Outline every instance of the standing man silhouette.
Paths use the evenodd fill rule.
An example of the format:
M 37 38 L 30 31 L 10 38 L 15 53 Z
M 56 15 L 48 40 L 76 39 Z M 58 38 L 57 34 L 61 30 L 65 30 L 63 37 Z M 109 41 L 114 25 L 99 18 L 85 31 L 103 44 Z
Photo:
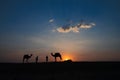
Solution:
M 38 56 L 36 56 L 35 61 L 36 59 L 36 63 L 38 63 Z
M 48 62 L 48 56 L 46 56 L 46 62 Z

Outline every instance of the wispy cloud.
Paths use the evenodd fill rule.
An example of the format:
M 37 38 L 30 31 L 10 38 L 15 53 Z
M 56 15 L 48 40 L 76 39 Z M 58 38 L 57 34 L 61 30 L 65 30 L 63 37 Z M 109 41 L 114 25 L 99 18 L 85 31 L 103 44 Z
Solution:
M 91 27 L 95 26 L 95 23 L 91 23 L 89 24 L 78 24 L 78 28 L 93 28 Z
M 50 23 L 54 22 L 54 19 L 50 19 L 49 22 Z
M 62 27 L 57 28 L 57 31 L 63 33 L 67 33 L 71 31 L 75 32 L 79 32 L 79 28 L 78 27 L 74 27 L 70 26 L 66 28 Z
M 87 24 L 83 23 L 78 24 L 73 26 L 67 25 L 69 26 L 62 26 L 56 29 L 57 31 L 62 33 L 75 32 L 76 33 L 80 31 L 80 28 L 87 29 L 91 28 L 96 25 L 94 24 L 96 23 L 91 23 Z

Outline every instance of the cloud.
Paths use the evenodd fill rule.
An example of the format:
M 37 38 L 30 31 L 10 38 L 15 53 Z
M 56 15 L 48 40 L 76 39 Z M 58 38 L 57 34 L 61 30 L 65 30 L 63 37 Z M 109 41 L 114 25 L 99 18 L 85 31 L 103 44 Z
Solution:
M 79 32 L 79 28 L 77 26 L 75 27 L 66 27 L 68 28 L 61 27 L 57 28 L 57 31 L 63 33 L 67 33 L 71 31 L 75 32 Z
M 49 22 L 50 23 L 54 22 L 54 19 L 50 19 Z
M 94 24 L 96 23 L 84 24 L 86 23 L 82 24 L 81 23 L 73 26 L 67 25 L 69 26 L 63 26 L 56 29 L 57 31 L 62 33 L 75 32 L 76 33 L 80 31 L 80 28 L 87 29 L 91 28 L 96 25 Z

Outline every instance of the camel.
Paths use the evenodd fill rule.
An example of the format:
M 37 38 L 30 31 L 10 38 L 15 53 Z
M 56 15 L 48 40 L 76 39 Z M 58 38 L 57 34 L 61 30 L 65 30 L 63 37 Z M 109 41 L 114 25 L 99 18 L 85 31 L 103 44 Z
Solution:
M 57 60 L 56 58 L 59 57 L 61 61 L 62 59 L 61 54 L 59 53 L 55 53 L 53 54 L 52 52 L 51 54 L 55 59 L 55 63 Z
M 23 62 L 24 64 L 25 59 L 28 64 L 28 58 L 29 60 L 32 56 L 32 54 L 30 55 L 27 54 L 23 56 Z

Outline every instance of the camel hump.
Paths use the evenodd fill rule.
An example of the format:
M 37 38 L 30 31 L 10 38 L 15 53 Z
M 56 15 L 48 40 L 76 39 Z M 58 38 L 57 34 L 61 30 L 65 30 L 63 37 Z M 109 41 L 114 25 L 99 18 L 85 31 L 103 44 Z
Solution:
M 28 55 L 30 54 L 26 54 L 22 57 L 25 58 L 32 57 L 32 54 Z
M 28 54 L 26 54 L 22 57 L 28 56 Z
M 54 53 L 57 54 L 61 54 L 58 52 Z

